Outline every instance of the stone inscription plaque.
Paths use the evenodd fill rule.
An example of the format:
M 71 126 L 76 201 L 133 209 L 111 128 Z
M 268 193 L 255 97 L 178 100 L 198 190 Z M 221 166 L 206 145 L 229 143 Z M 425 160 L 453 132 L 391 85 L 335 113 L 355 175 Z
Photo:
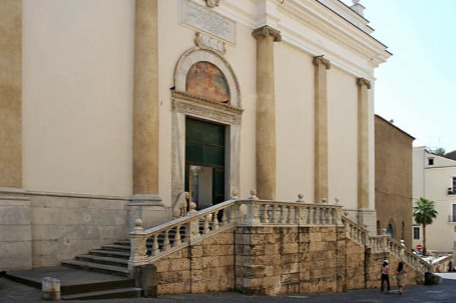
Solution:
M 181 23 L 191 27 L 208 33 L 234 44 L 236 40 L 236 22 L 213 11 L 199 5 L 188 0 L 185 0 L 181 2 Z

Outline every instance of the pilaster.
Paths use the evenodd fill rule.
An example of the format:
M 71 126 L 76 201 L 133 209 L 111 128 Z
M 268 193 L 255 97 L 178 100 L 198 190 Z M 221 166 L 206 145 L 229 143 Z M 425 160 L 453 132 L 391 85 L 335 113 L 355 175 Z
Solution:
M 315 80 L 314 85 L 314 102 L 315 110 L 314 135 L 314 146 L 315 150 L 314 161 L 314 203 L 320 203 L 324 198 L 328 199 L 328 126 L 327 93 L 327 71 L 331 66 L 329 61 L 321 56 L 317 56 L 313 58 L 314 70 L 314 76 Z
M 0 2 L 0 113 L 0 187 L 11 188 L 22 188 L 22 0 L 4 0 Z
M 257 64 L 256 71 L 257 75 L 256 83 L 257 91 L 256 114 L 256 182 L 259 195 L 264 199 L 274 200 L 276 192 L 276 140 L 275 109 L 274 64 L 273 43 L 281 40 L 280 32 L 269 26 L 264 26 L 254 30 L 252 34 L 257 42 Z
M 368 101 L 368 91 L 371 87 L 371 82 L 363 78 L 358 78 L 356 82 L 358 87 L 358 209 L 369 209 L 369 132 L 369 128 L 368 124 L 369 120 Z
M 153 213 L 159 208 L 163 207 L 159 193 L 159 133 L 158 78 L 158 28 L 157 21 L 158 17 L 157 6 L 157 0 L 136 0 L 134 78 L 134 113 L 133 122 L 134 126 L 133 143 L 133 194 L 132 201 L 129 206 L 128 221 L 131 228 L 136 218 L 142 218 L 147 227 L 157 222 L 150 222 L 154 217 Z

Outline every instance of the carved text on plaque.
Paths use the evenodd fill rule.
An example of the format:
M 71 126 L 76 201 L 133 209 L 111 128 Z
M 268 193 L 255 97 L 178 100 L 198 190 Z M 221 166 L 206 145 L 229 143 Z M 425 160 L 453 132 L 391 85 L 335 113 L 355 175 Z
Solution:
M 234 44 L 236 41 L 236 22 L 215 12 L 188 0 L 181 1 L 181 22 L 186 25 L 213 35 Z

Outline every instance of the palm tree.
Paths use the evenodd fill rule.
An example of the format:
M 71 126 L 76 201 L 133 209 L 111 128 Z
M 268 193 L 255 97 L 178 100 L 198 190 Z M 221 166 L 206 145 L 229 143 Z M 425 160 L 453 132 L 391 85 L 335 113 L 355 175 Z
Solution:
M 435 202 L 422 197 L 416 201 L 416 206 L 413 207 L 413 215 L 416 223 L 421 224 L 423 228 L 423 255 L 426 255 L 426 226 L 432 224 L 435 218 L 437 217 L 438 213 L 435 209 Z

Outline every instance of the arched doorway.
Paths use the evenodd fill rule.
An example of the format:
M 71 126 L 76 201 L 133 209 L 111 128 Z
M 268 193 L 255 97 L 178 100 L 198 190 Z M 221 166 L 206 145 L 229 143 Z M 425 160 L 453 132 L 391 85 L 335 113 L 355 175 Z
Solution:
M 394 233 L 393 226 L 391 223 L 389 224 L 388 225 L 386 233 L 388 236 L 393 237 Z
M 199 208 L 204 208 L 225 200 L 230 197 L 232 190 L 240 190 L 240 141 L 241 119 L 242 113 L 238 83 L 230 66 L 220 53 L 207 49 L 195 48 L 189 50 L 182 55 L 176 66 L 175 75 L 175 85 L 172 91 L 172 148 L 173 152 L 172 163 L 172 193 L 174 202 L 183 191 L 191 192 L 192 200 L 197 202 Z

